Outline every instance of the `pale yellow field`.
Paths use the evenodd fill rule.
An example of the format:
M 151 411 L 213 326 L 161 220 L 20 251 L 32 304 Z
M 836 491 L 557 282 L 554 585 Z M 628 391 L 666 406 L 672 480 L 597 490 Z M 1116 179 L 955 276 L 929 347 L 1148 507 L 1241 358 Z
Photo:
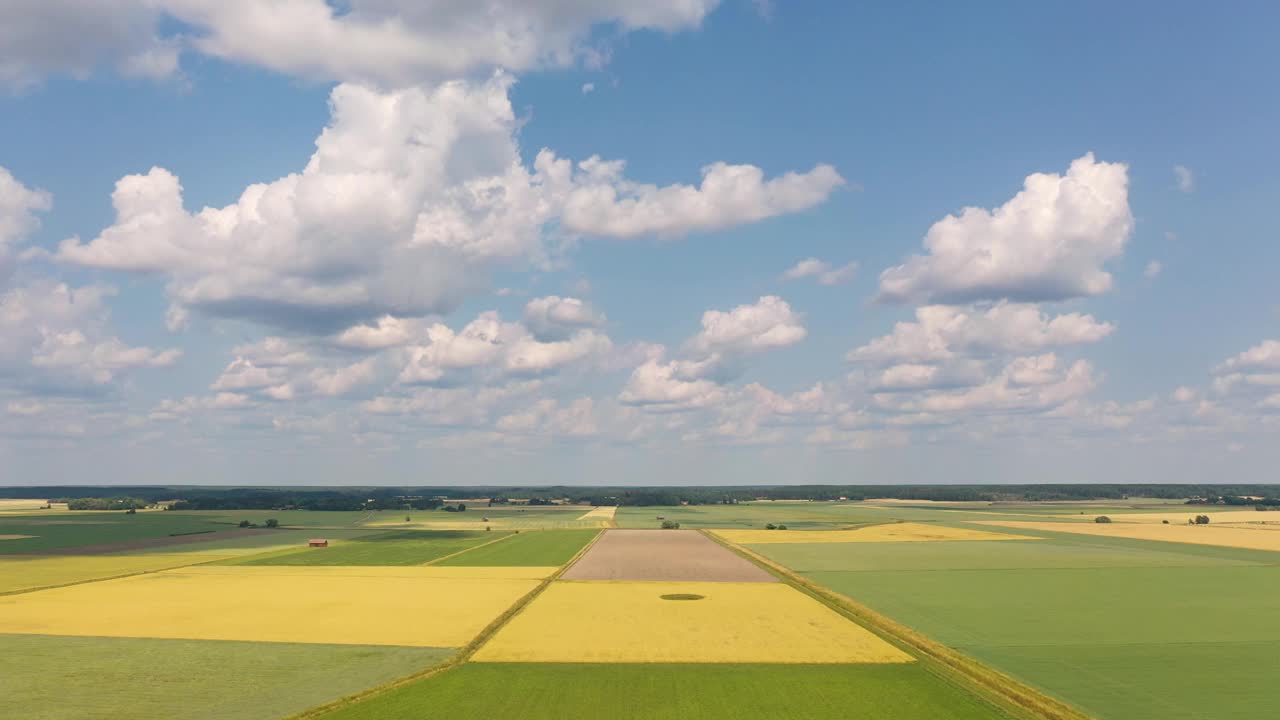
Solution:
M 26 539 L 36 537 L 31 535 L 13 534 L 0 534 L 0 541 L 7 540 L 13 540 Z
M 614 519 L 617 508 L 616 506 L 604 506 L 600 507 L 596 507 L 585 513 L 577 518 L 579 520 L 587 520 L 610 521 Z
M 66 584 L 143 572 L 176 568 L 196 562 L 204 562 L 219 559 L 215 556 L 195 556 L 180 554 L 151 554 L 146 555 L 108 556 L 38 556 L 22 555 L 0 556 L 0 593 Z
M 477 579 L 544 579 L 557 571 L 559 567 L 483 566 L 300 566 L 272 565 L 248 566 L 201 565 L 184 569 L 183 574 L 224 575 L 243 575 L 247 569 L 257 575 L 318 577 L 331 576 L 350 578 L 372 577 L 376 578 Z
M 0 512 L 34 510 L 38 510 L 44 507 L 48 503 L 42 499 L 22 499 L 0 498 Z M 63 510 L 67 509 L 65 504 L 60 504 Z
M 0 597 L 0 633 L 237 640 L 252 641 L 448 647 L 462 646 L 519 598 L 537 586 L 539 580 L 441 577 L 438 568 L 303 568 L 239 567 L 182 569 Z
M 1256 527 L 1172 524 L 1111 524 L 1028 521 L 980 521 L 984 524 L 1020 529 L 1040 530 L 1099 536 L 1175 542 L 1262 550 L 1280 551 L 1280 532 L 1269 526 Z
M 1280 512 L 1260 512 L 1250 508 L 1239 510 L 1211 511 L 1198 511 L 1191 509 L 1174 512 L 1146 513 L 1121 513 L 1117 514 L 1105 513 L 1115 523 L 1163 524 L 1166 520 L 1171 524 L 1185 524 L 1197 515 L 1207 515 L 1210 519 L 1210 524 L 1251 524 L 1280 526 Z M 1063 516 L 1063 519 L 1087 522 L 1093 522 L 1095 518 L 1103 512 L 1083 515 Z
M 747 530 L 719 529 L 710 531 L 730 542 L 741 544 L 896 542 L 956 541 L 977 540 L 1025 540 L 1036 539 L 1031 537 L 916 523 L 893 523 L 846 530 Z
M 781 583 L 676 582 L 579 582 L 559 581 L 549 587 L 477 652 L 473 659 L 479 662 L 625 662 L 850 663 L 905 663 L 915 659 L 792 587 Z M 702 600 L 663 600 L 660 595 L 677 593 L 704 595 Z

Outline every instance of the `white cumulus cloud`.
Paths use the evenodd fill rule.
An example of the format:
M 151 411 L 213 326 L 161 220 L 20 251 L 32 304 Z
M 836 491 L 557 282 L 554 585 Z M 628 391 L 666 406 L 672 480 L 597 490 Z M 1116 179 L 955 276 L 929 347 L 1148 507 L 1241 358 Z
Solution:
M 598 328 L 606 322 L 604 314 L 598 311 L 589 303 L 577 298 L 553 296 L 532 299 L 526 304 L 524 312 L 524 324 L 540 339 L 563 339 L 578 330 L 588 328 Z
M 52 206 L 52 196 L 47 192 L 29 188 L 19 181 L 4 167 L 0 165 L 0 289 L 12 272 L 14 249 L 39 227 L 40 221 L 36 213 L 50 210 Z
M 180 52 L 193 52 L 310 79 L 364 82 L 390 88 L 426 84 L 481 74 L 496 68 L 528 70 L 574 64 L 599 65 L 610 52 L 591 32 L 599 25 L 623 32 L 650 30 L 670 33 L 697 28 L 720 0 L 654 0 L 641 4 L 619 0 L 568 3 L 558 0 L 351 0 L 339 4 L 318 0 L 117 0 L 85 3 L 72 0 L 7 0 L 0 30 L 0 82 L 22 89 L 53 73 L 83 77 L 104 64 L 124 74 L 163 77 L 177 72 Z M 181 33 L 161 34 L 162 24 L 175 20 L 183 26 Z
M 1114 325 L 1096 320 L 1092 315 L 1073 313 L 1049 316 L 1036 305 L 1002 302 L 985 309 L 936 305 L 916 308 L 916 322 L 899 322 L 891 334 L 878 338 L 850 352 L 847 359 L 854 361 L 880 363 L 923 363 L 947 360 L 959 354 L 982 355 L 1028 353 L 1050 348 L 1097 342 L 1113 333 Z
M 755 303 L 741 305 L 729 311 L 707 310 L 702 317 L 702 330 L 688 342 L 688 346 L 696 352 L 706 354 L 748 354 L 793 345 L 803 340 L 808 335 L 801 318 L 786 301 L 776 296 L 763 296 Z
M 177 349 L 161 350 L 130 346 L 111 334 L 105 298 L 114 292 L 110 288 L 93 287 L 73 288 L 63 283 L 39 281 L 0 292 L 0 383 L 24 392 L 45 393 L 87 392 L 106 388 L 123 372 L 134 369 L 164 367 L 176 362 L 183 354 Z
M 969 207 L 934 224 L 923 240 L 928 254 L 912 256 L 907 262 L 881 273 L 879 299 L 890 302 L 963 303 L 984 300 L 1046 301 L 1101 294 L 1112 288 L 1112 277 L 1102 266 L 1122 253 L 1134 226 L 1129 206 L 1127 168 L 1124 164 L 1101 162 L 1089 154 L 1073 161 L 1065 175 L 1038 173 L 1026 177 L 1023 190 L 996 210 Z
M 546 235 L 552 232 L 627 237 L 645 233 L 678 234 L 730 226 L 809 206 L 826 197 L 828 169 L 765 180 L 757 167 L 716 165 L 706 173 L 702 188 L 640 186 L 621 178 L 621 163 L 590 159 L 577 166 L 543 149 L 530 169 L 522 163 L 515 136 L 519 125 L 508 97 L 512 79 L 500 74 L 482 83 L 450 82 L 436 88 L 382 92 L 352 85 L 339 85 L 332 92 L 332 121 L 316 141 L 316 151 L 302 172 L 246 188 L 234 205 L 187 212 L 178 178 L 162 168 L 120 179 L 112 197 L 118 219 L 87 244 L 72 238 L 61 245 L 57 258 L 78 265 L 162 275 L 174 306 L 326 335 L 385 317 L 409 318 L 450 311 L 467 294 L 487 287 L 489 274 L 500 266 L 522 267 L 547 256 Z
M 662 187 L 625 180 L 621 175 L 625 164 L 591 158 L 581 163 L 564 210 L 563 221 L 567 229 L 586 234 L 625 238 L 652 235 L 673 237 L 696 231 L 710 231 L 808 209 L 819 204 L 845 182 L 832 166 L 822 164 L 805 173 L 789 172 L 779 177 L 766 180 L 761 169 L 751 165 L 735 165 L 719 162 L 703 167 L 700 186 L 678 185 Z

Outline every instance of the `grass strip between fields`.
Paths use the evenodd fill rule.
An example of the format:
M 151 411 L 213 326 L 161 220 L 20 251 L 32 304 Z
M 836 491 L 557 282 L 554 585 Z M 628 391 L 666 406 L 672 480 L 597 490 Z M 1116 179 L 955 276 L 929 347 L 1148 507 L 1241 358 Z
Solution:
M 786 582 L 860 624 L 929 661 L 934 668 L 945 671 L 944 679 L 958 680 L 982 696 L 993 700 L 999 706 L 1037 720 L 1094 720 L 1091 716 L 1064 702 L 985 665 L 843 595 L 827 588 L 753 551 L 704 530 L 702 532 L 725 547 L 756 563 Z
M 520 598 L 509 608 L 489 624 L 466 645 L 459 649 L 453 656 L 441 663 L 424 669 L 419 672 L 373 687 L 290 716 L 284 720 L 312 720 L 403 686 L 440 674 L 463 664 L 508 622 L 523 610 L 587 552 L 604 533 L 599 533 L 587 543 L 567 562 L 533 589 Z

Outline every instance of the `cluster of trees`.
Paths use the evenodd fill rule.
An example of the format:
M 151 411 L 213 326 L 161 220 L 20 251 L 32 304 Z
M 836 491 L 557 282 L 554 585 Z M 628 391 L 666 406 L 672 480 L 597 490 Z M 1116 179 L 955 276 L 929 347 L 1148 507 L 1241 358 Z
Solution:
M 264 525 L 267 528 L 279 528 L 279 521 L 275 518 L 269 518 L 265 520 Z M 248 520 L 243 520 L 239 522 L 238 527 L 243 528 L 250 528 L 259 527 L 255 524 Z
M 61 498 L 50 501 L 61 503 L 65 502 L 70 510 L 116 510 L 135 511 L 139 509 L 144 509 L 152 504 L 146 500 L 128 496 L 115 496 L 111 497 L 91 497 Z

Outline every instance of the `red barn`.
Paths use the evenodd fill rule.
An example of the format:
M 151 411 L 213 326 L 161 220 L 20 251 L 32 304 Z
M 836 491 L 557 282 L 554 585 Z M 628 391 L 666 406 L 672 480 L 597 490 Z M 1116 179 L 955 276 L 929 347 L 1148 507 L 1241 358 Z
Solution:
M 317 547 L 321 548 L 328 547 L 328 539 L 311 539 L 308 543 L 308 547 Z

